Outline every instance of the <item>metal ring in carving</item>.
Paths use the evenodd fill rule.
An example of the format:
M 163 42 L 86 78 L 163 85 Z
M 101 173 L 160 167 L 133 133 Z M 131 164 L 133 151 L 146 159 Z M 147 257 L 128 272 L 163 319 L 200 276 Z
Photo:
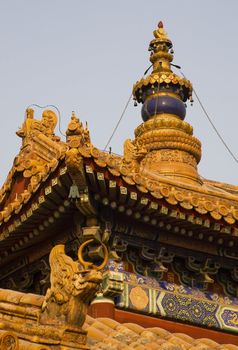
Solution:
M 102 246 L 104 253 L 104 259 L 101 265 L 94 265 L 93 263 L 89 261 L 85 261 L 83 258 L 83 252 L 84 248 L 88 246 L 88 245 L 96 240 L 92 239 L 91 239 L 86 241 L 82 244 L 81 244 L 78 250 L 78 259 L 81 264 L 85 269 L 89 268 L 97 270 L 102 270 L 106 265 L 108 261 L 108 255 L 109 257 L 108 250 L 105 244 L 101 242 L 100 243 Z

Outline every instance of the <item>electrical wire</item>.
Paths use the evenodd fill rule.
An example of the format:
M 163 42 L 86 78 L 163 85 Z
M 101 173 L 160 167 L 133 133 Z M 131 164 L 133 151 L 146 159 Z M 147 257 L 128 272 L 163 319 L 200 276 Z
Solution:
M 112 133 L 108 141 L 103 150 L 104 151 L 106 151 L 107 148 L 115 134 L 127 109 L 133 95 L 133 93 L 131 93 L 128 100 L 127 100 L 126 104 L 118 121 L 115 127 L 114 128 Z M 43 106 L 41 106 L 37 104 L 32 104 L 27 107 L 28 108 L 34 106 L 42 109 L 45 108 L 52 107 L 56 109 L 58 113 L 59 117 L 59 133 L 65 137 L 67 136 L 61 131 L 61 115 L 59 110 L 57 107 L 57 106 L 51 104 Z M 143 75 L 142 78 L 146 75 L 152 66 L 151 64 L 146 70 Z
M 61 135 L 65 137 L 67 136 L 62 132 L 61 127 L 61 115 L 60 111 L 57 106 L 53 105 L 54 104 L 50 104 L 43 106 L 41 106 L 37 104 L 34 103 L 30 105 L 27 108 L 33 107 L 34 106 L 39 108 L 42 109 L 50 107 L 52 107 L 56 110 L 58 114 L 59 120 L 58 128 Z
M 238 163 L 238 160 L 227 144 L 222 136 L 216 127 L 208 113 L 205 108 L 196 91 L 194 87 L 193 89 L 194 95 L 195 95 L 200 106 L 212 127 L 220 140 L 235 162 Z M 122 120 L 130 102 L 133 95 L 133 93 L 131 93 L 128 99 L 120 117 L 107 143 L 104 148 L 105 152 L 107 148 L 115 134 Z M 61 115 L 60 111 L 57 106 L 50 104 L 43 106 L 41 106 L 35 103 L 30 105 L 27 108 L 34 106 L 39 108 L 42 109 L 46 108 L 51 107 L 55 108 L 58 114 L 59 118 L 59 122 L 58 127 L 59 131 L 62 136 L 66 137 L 66 135 L 62 132 L 61 127 Z M 181 71 L 180 66 L 174 65 L 173 65 L 175 68 L 179 69 L 182 75 L 185 79 L 187 79 L 184 73 Z M 147 73 L 151 67 L 151 66 L 144 72 L 143 76 L 147 74 Z
M 235 162 L 238 163 L 238 160 L 227 144 L 222 136 L 216 127 L 211 118 L 206 110 L 197 93 L 195 89 L 193 88 L 194 95 L 195 95 L 200 106 L 204 113 L 211 125 L 218 137 L 223 144 L 224 146 L 227 150 Z M 187 79 L 184 73 L 180 70 L 181 73 L 184 78 Z
M 103 151 L 107 151 L 106 150 L 112 139 L 119 126 L 120 123 L 124 115 L 131 100 L 133 94 L 131 93 L 129 98 L 128 101 L 127 101 L 122 113 L 112 133 L 108 141 L 103 150 Z
M 103 150 L 103 151 L 107 151 L 106 150 L 111 141 L 119 126 L 122 119 L 123 118 L 126 111 L 133 95 L 133 93 L 131 93 L 129 98 L 127 102 L 117 123 L 113 130 L 113 131 L 108 141 Z M 153 65 L 150 65 L 146 70 L 143 75 L 142 78 L 145 76 Z

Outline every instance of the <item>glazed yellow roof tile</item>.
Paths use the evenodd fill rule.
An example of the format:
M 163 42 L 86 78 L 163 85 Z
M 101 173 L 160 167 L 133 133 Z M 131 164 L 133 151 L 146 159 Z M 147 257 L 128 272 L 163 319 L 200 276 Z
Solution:
M 208 215 L 214 220 L 218 221 L 222 219 L 229 225 L 235 224 L 238 220 L 238 189 L 236 186 L 228 185 L 202 179 L 202 186 L 196 186 L 184 183 L 180 183 L 176 181 L 165 177 L 158 172 L 156 179 L 142 174 L 138 171 L 133 170 L 130 165 L 123 156 L 108 153 L 100 150 L 93 146 L 88 135 L 88 130 L 83 129 L 78 134 L 71 136 L 69 135 L 66 143 L 55 139 L 51 129 L 51 134 L 46 130 L 39 131 L 39 120 L 37 126 L 36 135 L 29 134 L 29 141 L 37 151 L 33 154 L 27 155 L 25 160 L 24 148 L 20 152 L 0 192 L 0 223 L 9 221 L 13 214 L 18 214 L 21 209 L 25 206 L 40 187 L 58 167 L 65 167 L 68 150 L 73 148 L 77 153 L 77 157 L 92 161 L 99 167 L 107 171 L 114 177 L 123 179 L 126 185 L 133 186 L 140 192 L 146 194 L 150 194 L 156 201 L 162 199 L 172 206 L 177 206 L 188 211 L 192 209 L 200 215 Z M 14 180 L 19 172 L 27 179 L 27 185 L 21 192 L 11 198 L 11 200 L 6 202 L 6 198 L 14 189 Z M 41 145 L 48 148 L 50 156 L 49 161 L 38 160 Z M 79 122 L 76 117 L 72 117 L 73 128 L 75 133 Z M 82 139 L 82 134 L 87 131 L 87 139 Z M 178 124 L 177 119 L 174 123 Z M 18 161 L 22 158 L 22 162 Z
M 238 346 L 231 344 L 220 344 L 210 339 L 206 338 L 195 339 L 183 333 L 171 333 L 161 328 L 157 327 L 145 328 L 133 323 L 127 323 L 121 324 L 109 318 L 99 318 L 95 319 L 87 315 L 85 326 L 84 324 L 84 329 L 88 331 L 88 344 L 90 345 L 90 349 L 95 350 L 113 350 L 139 349 L 188 350 L 238 350 Z
M 91 350 L 104 350 L 147 349 L 182 350 L 238 350 L 238 346 L 231 344 L 220 344 L 215 341 L 208 338 L 204 338 L 196 339 L 184 333 L 172 333 L 160 327 L 153 327 L 145 328 L 135 323 L 128 322 L 122 324 L 110 318 L 94 318 L 88 315 L 83 326 L 83 330 L 88 331 L 87 342 Z M 28 311 L 30 310 L 32 316 L 37 320 L 39 310 L 44 300 L 44 296 L 41 295 L 27 294 L 20 292 L 0 289 L 0 300 L 5 303 L 11 303 L 13 307 L 26 307 Z M 224 333 L 224 343 L 226 340 L 226 336 Z M 30 345 L 27 341 L 25 345 Z M 20 347 L 20 349 L 25 349 L 24 347 Z
M 222 218 L 229 224 L 235 223 L 238 219 L 238 195 L 228 192 L 225 186 L 218 188 L 212 186 L 212 182 L 206 181 L 202 187 L 196 188 L 195 186 L 179 184 L 158 174 L 158 181 L 143 176 L 138 173 L 130 173 L 130 169 L 125 167 L 123 163 L 123 158 L 116 155 L 109 154 L 101 151 L 96 152 L 94 147 L 91 152 L 91 156 L 98 166 L 106 168 L 115 176 L 121 176 L 126 183 L 130 185 L 135 185 L 138 189 L 144 193 L 150 193 L 154 198 L 159 199 L 164 198 L 170 205 L 178 205 L 185 209 L 193 209 L 201 214 L 210 214 L 210 216 L 216 220 L 220 220 Z M 79 154 L 84 155 L 86 150 L 81 151 L 79 147 Z
M 95 148 L 90 149 L 83 147 L 78 149 L 79 155 L 85 157 L 86 153 L 88 158 L 93 159 L 97 165 L 108 170 L 113 176 L 122 177 L 127 184 L 136 186 L 138 190 L 144 193 L 150 193 L 156 199 L 164 199 L 170 204 L 175 206 L 178 205 L 185 209 L 193 209 L 200 214 L 209 214 L 213 219 L 218 220 L 222 218 L 229 224 L 234 224 L 238 219 L 238 196 L 227 190 L 225 186 L 220 188 L 212 187 L 212 182 L 204 182 L 204 186 L 198 189 L 188 185 L 177 184 L 170 180 L 158 175 L 159 181 L 152 180 L 148 178 L 144 177 L 139 174 L 130 174 L 128 169 L 122 165 L 122 157 L 97 150 L 97 153 Z M 4 220 L 8 221 L 11 216 L 23 205 L 28 202 L 32 195 L 57 167 L 58 163 L 47 172 L 38 174 L 36 182 L 36 175 L 32 175 L 29 185 L 24 191 L 14 198 L 13 202 L 9 203 L 0 213 L 0 221 Z M 9 186 L 4 185 L 1 192 L 2 198 L 10 189 L 11 175 L 8 180 Z M 235 186 L 233 190 L 237 190 Z

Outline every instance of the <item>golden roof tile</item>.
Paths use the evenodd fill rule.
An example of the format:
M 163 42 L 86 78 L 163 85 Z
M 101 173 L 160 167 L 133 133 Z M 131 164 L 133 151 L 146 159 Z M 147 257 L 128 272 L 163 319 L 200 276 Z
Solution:
M 163 329 L 158 327 L 144 328 L 136 324 L 130 323 L 119 324 L 118 322 L 108 318 L 102 318 L 94 319 L 90 318 L 90 326 L 84 328 L 89 331 L 88 336 L 88 341 L 92 350 L 101 349 L 106 350 L 113 349 L 117 350 L 124 349 L 152 349 L 185 350 L 229 350 L 238 350 L 238 346 L 231 344 L 219 344 L 211 339 L 205 338 L 195 339 L 183 333 L 171 333 Z M 104 332 L 103 331 L 103 326 L 106 325 Z M 99 325 L 100 322 L 102 326 Z
M 105 350 L 136 349 L 165 349 L 188 350 L 216 350 L 238 350 L 238 346 L 231 344 L 220 344 L 213 340 L 206 338 L 195 339 L 184 333 L 173 333 L 159 327 L 150 327 L 146 328 L 134 323 L 121 323 L 109 318 L 93 318 L 87 314 L 83 329 L 88 332 L 87 341 L 90 349 L 94 350 L 99 349 Z M 37 321 L 42 304 L 44 301 L 44 296 L 0 289 L 0 296 L 2 312 L 6 309 L 10 314 L 9 318 L 13 314 L 17 317 L 28 320 L 29 323 L 29 316 L 32 321 L 32 326 Z M 29 345 L 33 346 L 33 349 L 38 349 L 37 344 L 33 345 L 27 341 L 24 337 L 19 337 L 20 346 L 20 350 Z M 19 324 L 19 319 L 12 319 L 12 329 L 18 329 L 15 325 Z M 226 340 L 226 335 L 224 332 L 224 343 Z M 15 331 L 11 334 L 14 338 Z M 25 341 L 24 345 L 21 341 Z M 0 332 L 1 339 L 1 331 Z

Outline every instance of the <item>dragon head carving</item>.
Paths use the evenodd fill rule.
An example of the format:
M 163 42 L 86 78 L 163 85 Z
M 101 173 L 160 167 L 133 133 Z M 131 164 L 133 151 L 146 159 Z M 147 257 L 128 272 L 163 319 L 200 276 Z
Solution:
M 52 250 L 49 258 L 51 270 L 51 274 L 50 278 L 51 286 L 47 291 L 42 307 L 42 311 L 40 317 L 40 322 L 46 324 L 53 324 L 82 327 L 87 313 L 87 307 L 94 297 L 99 288 L 102 278 L 102 274 L 93 264 L 85 269 L 79 262 L 66 255 L 64 245 L 57 245 Z

